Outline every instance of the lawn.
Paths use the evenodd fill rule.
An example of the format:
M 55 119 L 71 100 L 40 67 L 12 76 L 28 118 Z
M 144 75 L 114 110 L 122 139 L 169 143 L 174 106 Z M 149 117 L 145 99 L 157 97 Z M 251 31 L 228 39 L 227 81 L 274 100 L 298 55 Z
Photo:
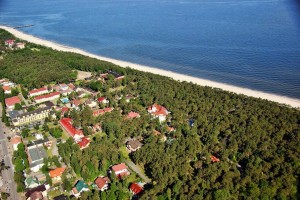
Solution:
M 125 159 L 129 159 L 129 153 L 126 147 L 124 146 L 122 146 L 119 150 L 122 155 Z

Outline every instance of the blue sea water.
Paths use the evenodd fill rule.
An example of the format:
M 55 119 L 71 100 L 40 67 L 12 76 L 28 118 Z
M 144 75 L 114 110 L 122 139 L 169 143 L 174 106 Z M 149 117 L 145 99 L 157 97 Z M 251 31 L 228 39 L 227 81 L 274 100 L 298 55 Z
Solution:
M 0 23 L 14 26 L 34 23 L 33 27 L 21 29 L 24 32 L 67 45 L 80 48 L 95 54 L 151 66 L 216 81 L 291 97 L 300 98 L 300 3 L 296 0 L 50 0 L 0 0 Z

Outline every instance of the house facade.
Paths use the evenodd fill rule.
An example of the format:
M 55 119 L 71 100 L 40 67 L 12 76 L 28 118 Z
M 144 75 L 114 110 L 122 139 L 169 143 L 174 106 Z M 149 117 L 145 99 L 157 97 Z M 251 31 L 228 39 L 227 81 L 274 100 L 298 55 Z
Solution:
M 32 123 L 37 121 L 41 121 L 48 117 L 51 110 L 51 107 L 43 107 L 45 108 L 40 108 L 36 110 L 30 112 L 26 112 L 15 116 L 16 117 L 12 119 L 12 122 L 14 126 L 21 126 L 23 125 Z
M 148 113 L 150 113 L 153 118 L 158 118 L 160 122 L 164 122 L 166 120 L 166 116 L 170 113 L 166 108 L 162 106 L 157 104 L 153 104 L 153 105 L 148 107 Z
M 58 92 L 54 92 L 44 95 L 35 97 L 34 99 L 36 103 L 40 103 L 48 101 L 51 101 L 56 99 L 60 97 L 60 93 Z
M 42 95 L 48 93 L 49 93 L 48 89 L 43 87 L 44 88 L 35 89 L 28 92 L 29 96 L 32 97 Z
M 119 164 L 112 166 L 112 169 L 113 173 L 117 176 L 115 177 L 121 178 L 125 176 L 127 176 L 131 173 L 128 170 L 127 166 L 123 163 Z

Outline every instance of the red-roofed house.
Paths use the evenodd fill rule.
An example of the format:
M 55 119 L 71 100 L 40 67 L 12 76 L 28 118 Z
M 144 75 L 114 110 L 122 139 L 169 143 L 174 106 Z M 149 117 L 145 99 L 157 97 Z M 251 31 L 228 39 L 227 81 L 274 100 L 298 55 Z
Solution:
M 136 183 L 132 183 L 130 186 L 130 190 L 133 194 L 134 195 L 138 195 L 143 191 L 143 187 L 140 185 Z
M 116 177 L 121 178 L 125 176 L 128 176 L 130 173 L 128 170 L 127 166 L 123 163 L 120 164 L 116 165 L 115 164 L 112 168 L 113 172 L 115 173 Z
M 4 86 L 2 87 L 4 91 L 4 94 L 11 94 L 11 87 L 9 86 Z
M 49 173 L 50 176 L 54 182 L 56 182 L 61 181 L 61 177 L 63 173 L 65 170 L 65 168 L 61 167 L 62 168 L 57 168 L 53 170 L 50 170 Z
M 21 102 L 18 96 L 13 96 L 15 97 L 12 97 L 5 99 L 5 103 L 7 107 L 7 108 L 12 109 L 14 108 L 15 104 L 19 103 L 20 105 Z
M 13 47 L 14 43 L 15 45 L 15 40 L 10 39 L 5 41 L 5 45 L 9 47 Z
M 220 162 L 220 159 L 212 155 L 210 157 L 212 162 Z
M 90 139 L 88 137 L 84 137 L 80 139 L 82 140 L 77 142 L 77 143 L 79 146 L 81 150 L 88 147 L 90 143 Z
M 72 119 L 70 118 L 64 118 L 60 120 L 60 123 L 61 125 L 75 141 L 77 141 L 84 137 L 83 131 L 75 128 L 72 124 Z
M 170 113 L 166 108 L 162 106 L 157 104 L 153 104 L 153 105 L 148 107 L 148 113 L 149 113 L 155 118 L 159 118 L 159 121 L 162 122 L 166 120 L 166 116 Z
M 93 116 L 95 116 L 95 117 L 99 115 L 101 115 L 105 113 L 110 112 L 114 109 L 112 108 L 103 108 L 105 109 L 100 109 L 93 112 Z
M 139 113 L 133 112 L 131 110 L 131 113 L 130 111 L 126 117 L 126 119 L 140 118 L 138 117 L 140 117 Z
M 109 102 L 105 97 L 100 97 L 97 99 L 98 103 L 104 103 L 105 104 Z
M 53 100 L 58 98 L 60 97 L 60 93 L 58 92 L 54 92 L 44 95 L 35 97 L 34 100 L 37 102 L 35 103 L 40 103 Z
M 29 96 L 32 97 L 44 94 L 49 93 L 48 89 L 43 87 L 43 88 L 36 89 L 29 91 Z
M 108 184 L 110 181 L 108 177 L 98 177 L 95 181 L 95 183 L 100 191 L 102 191 L 107 190 L 109 186 Z
M 61 110 L 61 115 L 63 116 L 67 111 L 68 113 L 69 108 L 67 107 L 63 107 Z

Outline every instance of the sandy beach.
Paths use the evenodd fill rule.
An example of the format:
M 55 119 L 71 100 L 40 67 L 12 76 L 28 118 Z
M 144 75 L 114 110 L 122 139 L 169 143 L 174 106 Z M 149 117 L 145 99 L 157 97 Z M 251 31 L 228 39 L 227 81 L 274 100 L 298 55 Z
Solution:
M 221 83 L 199 78 L 181 74 L 169 71 L 156 68 L 123 61 L 110 58 L 104 57 L 89 53 L 85 51 L 79 49 L 66 46 L 62 45 L 33 36 L 7 26 L 0 26 L 0 28 L 4 29 L 19 38 L 23 40 L 33 43 L 46 46 L 56 50 L 81 54 L 87 56 L 98 59 L 106 61 L 111 62 L 122 67 L 129 67 L 138 70 L 146 72 L 150 72 L 156 74 L 162 75 L 173 78 L 175 80 L 192 82 L 203 86 L 207 86 L 224 90 L 253 97 L 265 99 L 283 104 L 287 104 L 288 105 L 296 108 L 300 108 L 300 100 L 283 96 L 272 94 L 254 90 Z

